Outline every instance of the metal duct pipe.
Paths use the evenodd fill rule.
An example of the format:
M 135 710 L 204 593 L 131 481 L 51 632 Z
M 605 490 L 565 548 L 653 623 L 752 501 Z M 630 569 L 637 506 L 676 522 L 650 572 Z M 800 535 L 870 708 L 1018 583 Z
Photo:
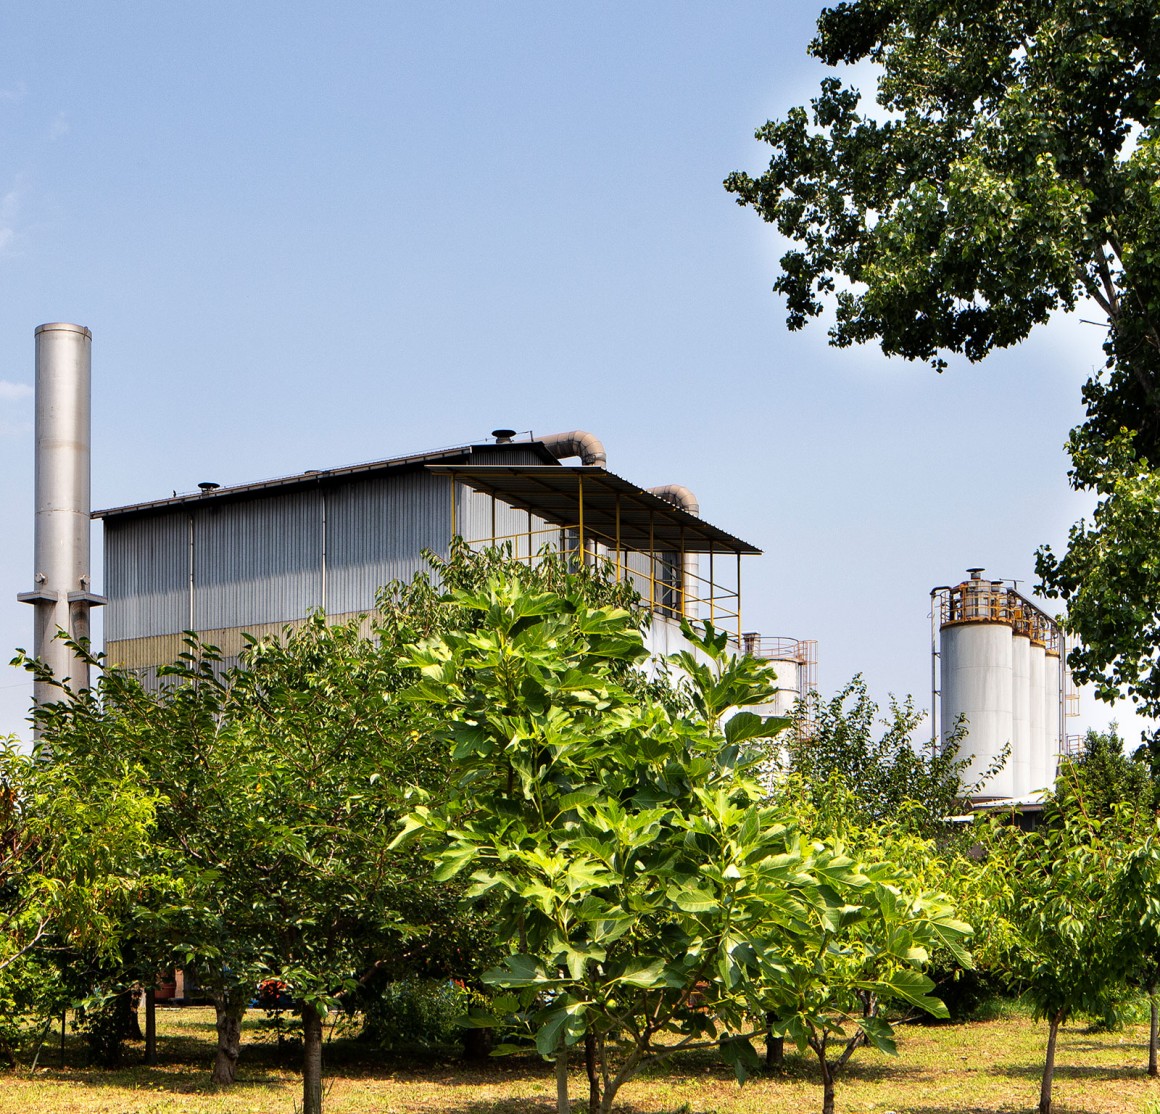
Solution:
M 698 605 L 696 597 L 700 580 L 700 570 L 699 557 L 695 554 L 687 553 L 683 555 L 681 592 L 683 615 L 689 619 L 698 618 Z M 699 517 L 700 511 L 699 503 L 694 493 L 684 485 L 676 484 L 668 484 L 648 489 L 649 492 L 675 505 L 690 514 Z
M 646 489 L 651 493 L 677 506 L 688 513 L 699 517 L 700 512 L 699 503 L 694 493 L 687 487 L 677 484 L 669 484 Z
M 602 442 L 594 434 L 581 430 L 569 431 L 537 438 L 557 459 L 573 456 L 579 456 L 583 465 L 596 466 L 602 468 L 607 468 L 607 456 Z
M 91 592 L 90 541 L 91 331 L 80 325 L 50 322 L 35 329 L 35 496 L 34 589 L 17 597 L 35 607 L 33 655 L 47 665 L 58 682 L 67 678 L 75 691 L 89 686 L 88 665 L 56 636 L 61 629 L 76 641 L 88 640 L 90 608 L 106 601 Z M 56 699 L 60 692 L 47 682 L 36 682 L 33 697 L 38 704 Z

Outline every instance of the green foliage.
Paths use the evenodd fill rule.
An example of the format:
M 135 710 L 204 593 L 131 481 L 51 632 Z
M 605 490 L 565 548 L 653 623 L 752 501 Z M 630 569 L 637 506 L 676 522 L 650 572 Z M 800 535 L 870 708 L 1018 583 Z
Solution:
M 922 1008 L 939 1009 L 922 974 L 924 939 L 957 940 L 965 931 L 935 897 L 901 897 L 895 882 L 909 877 L 881 861 L 864 870 L 838 846 L 805 840 L 789 811 L 760 804 L 761 790 L 747 773 L 761 756 L 745 744 L 785 725 L 734 709 L 768 699 L 775 680 L 760 662 L 729 655 L 724 637 L 710 626 L 692 638 L 697 651 L 676 656 L 689 715 L 628 689 L 621 678 L 646 656 L 637 623 L 623 609 L 590 607 L 575 596 L 531 591 L 513 579 L 496 577 L 478 591 L 451 593 L 451 606 L 487 617 L 481 626 L 424 640 L 411 660 L 423 675 L 409 697 L 433 710 L 458 776 L 454 795 L 443 803 L 418 798 L 398 843 L 422 839 L 437 865 L 437 880 L 470 873 L 468 896 L 489 901 L 499 938 L 511 941 L 509 955 L 484 978 L 502 992 L 495 1010 L 526 1018 L 540 1053 L 560 1059 L 568 1046 L 584 1040 L 592 1056 L 601 1111 L 642 1064 L 693 1047 L 716 1046 L 741 1080 L 754 1065 L 752 1014 L 778 1008 L 793 1031 L 838 1016 L 821 998 L 820 983 L 905 998 Z M 847 977 L 817 966 L 819 954 L 844 958 L 856 953 L 866 961 Z M 862 1022 L 878 1044 L 888 1042 L 888 1027 L 873 1012 Z
M 868 60 L 876 64 L 876 109 L 864 112 L 859 91 L 827 76 L 809 109 L 799 106 L 756 132 L 773 149 L 769 168 L 758 178 L 735 172 L 725 186 L 792 242 L 773 287 L 786 298 L 789 328 L 800 328 L 832 301 L 836 311 L 830 340 L 839 347 L 876 340 L 886 354 L 929 361 L 940 370 L 951 352 L 975 361 L 1023 339 L 1054 313 L 1091 298 L 1106 318 L 1105 365 L 1084 387 L 1087 419 L 1070 437 L 1071 483 L 1100 497 L 1091 524 L 1076 524 L 1062 559 L 1044 547 L 1036 559 L 1043 592 L 1068 601 L 1067 628 L 1078 637 L 1068 657 L 1078 680 L 1093 683 L 1104 700 L 1126 691 L 1150 715 L 1160 711 L 1157 530 L 1160 501 L 1160 112 L 1160 14 L 1151 0 L 1014 0 L 981 4 L 974 0 L 852 0 L 823 11 L 809 52 L 831 67 Z
M 1160 615 L 1155 604 L 1160 595 L 1160 557 L 1155 542 L 1160 533 L 1160 473 L 1139 451 L 1142 438 L 1124 429 L 1106 442 L 1093 442 L 1089 432 L 1077 429 L 1071 436 L 1073 485 L 1094 491 L 1099 497 L 1090 525 L 1084 519 L 1070 529 L 1067 552 L 1058 559 L 1046 545 L 1038 551 L 1036 568 L 1048 595 L 1066 600 L 1069 628 L 1082 636 L 1083 643 L 1069 653 L 1069 663 L 1078 684 L 1095 684 L 1098 697 L 1111 701 L 1126 693 L 1147 716 L 1160 715 Z
M 363 1000 L 361 1004 L 365 1023 L 362 1038 L 385 1050 L 420 1048 L 443 1048 L 457 1043 L 462 1036 L 464 1018 L 471 1008 L 487 1008 L 488 998 L 450 982 L 425 979 L 408 979 L 389 983 L 377 994 Z
M 1148 823 L 1155 814 L 1158 802 L 1157 789 L 1143 756 L 1129 757 L 1124 753 L 1124 744 L 1114 723 L 1105 734 L 1090 728 L 1084 739 L 1084 751 L 1076 758 L 1062 761 L 1057 777 L 1053 799 L 1049 801 L 1044 820 L 1048 823 L 1055 822 L 1061 813 L 1076 810 L 1094 818 L 1109 819 L 1119 816 L 1130 818 L 1133 827 L 1138 828 L 1142 817 Z
M 909 696 L 902 704 L 892 698 L 887 716 L 878 721 L 879 706 L 869 696 L 864 679 L 858 674 L 827 702 L 811 692 L 795 712 L 796 728 L 778 748 L 773 763 L 800 783 L 825 832 L 841 831 L 847 822 L 868 828 L 887 820 L 904 821 L 909 828 L 920 828 L 927 834 L 946 835 L 944 819 L 960 810 L 962 799 L 978 787 L 963 787 L 961 777 L 970 760 L 959 758 L 959 746 L 965 730 L 960 726 L 942 749 L 932 752 L 928 740 L 917 746 L 914 737 L 923 717 Z
M 795 245 L 784 255 L 775 288 L 786 297 L 791 329 L 822 312 L 822 300 L 834 294 L 836 320 L 831 336 L 838 346 L 876 339 L 885 352 L 943 365 L 943 353 L 963 353 L 973 361 L 1020 340 L 1057 309 L 1070 309 L 1085 295 L 1105 305 L 1116 328 L 1137 336 L 1152 329 L 1153 302 L 1135 295 L 1159 289 L 1154 252 L 1160 207 L 1154 187 L 1160 74 L 1155 62 L 1160 25 L 1153 5 L 1142 0 L 1062 0 L 1051 5 L 1025 0 L 983 6 L 963 0 L 854 0 L 823 11 L 809 52 L 831 67 L 869 59 L 877 64 L 877 112 L 863 112 L 860 92 L 827 76 L 809 110 L 797 107 L 756 134 L 774 150 L 768 170 L 758 178 L 736 172 L 725 183 L 741 204 L 752 206 Z
M 1138 810 L 1116 804 L 1107 818 L 1089 814 L 1073 796 L 1035 830 L 1027 833 L 1010 826 L 984 827 L 988 856 L 978 873 L 989 893 L 991 912 L 984 940 L 989 965 L 1003 972 L 1011 988 L 1020 992 L 1050 1025 L 1040 1100 L 1041 1114 L 1049 1114 L 1057 1029 L 1078 1013 L 1103 1018 L 1114 1016 L 1129 981 L 1149 979 L 1145 969 L 1155 961 L 1157 896 L 1160 892 L 1160 857 L 1155 848 L 1154 822 Z

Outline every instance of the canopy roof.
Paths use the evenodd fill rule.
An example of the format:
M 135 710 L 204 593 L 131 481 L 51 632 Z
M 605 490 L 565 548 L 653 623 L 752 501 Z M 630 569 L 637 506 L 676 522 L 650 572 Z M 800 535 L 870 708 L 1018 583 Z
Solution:
M 598 466 L 569 467 L 542 465 L 426 465 L 428 472 L 452 477 L 459 482 L 561 526 L 576 527 L 580 522 L 610 545 L 618 539 L 622 549 L 638 551 L 667 550 L 701 553 L 761 554 L 761 550 L 652 493 Z

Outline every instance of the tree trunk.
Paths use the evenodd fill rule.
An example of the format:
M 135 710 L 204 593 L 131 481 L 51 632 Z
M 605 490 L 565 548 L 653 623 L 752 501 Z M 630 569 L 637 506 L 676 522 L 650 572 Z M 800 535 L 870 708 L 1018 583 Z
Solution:
M 834 1114 L 835 1108 L 835 1083 L 833 1073 L 826 1059 L 821 1057 L 822 1071 L 823 1093 L 823 1114 Z
M 598 1072 L 596 1038 L 594 1033 L 590 1030 L 585 1033 L 585 1063 L 587 1075 L 589 1082 L 589 1114 L 600 1114 L 601 1104 L 601 1094 L 600 1077 Z
M 558 1114 L 570 1114 L 570 1105 L 568 1087 L 568 1063 L 567 1048 L 562 1036 L 555 1061 L 556 1071 L 557 1105 Z
M 303 1029 L 303 1095 L 302 1114 L 322 1114 L 322 1019 L 318 1011 L 314 1006 L 304 1002 L 301 1007 L 301 1014 Z
M 133 1041 L 144 1040 L 144 1035 L 140 1027 L 139 1011 L 142 994 L 140 987 L 128 992 L 128 997 L 126 1027 L 126 1038 Z
M 1148 1075 L 1154 1077 L 1158 1076 L 1158 1037 L 1160 1037 L 1160 1012 L 1155 987 L 1149 987 L 1150 1013 L 1150 1025 Z
M 238 1059 L 240 1054 L 241 1022 L 247 1006 L 246 995 L 241 987 L 233 986 L 214 992 L 213 997 L 216 1014 L 216 1026 L 218 1041 L 211 1078 L 212 1082 L 225 1085 L 234 1084 Z
M 155 989 L 151 987 L 145 991 L 145 1050 L 144 1061 L 146 1065 L 156 1065 L 158 1061 L 156 1041 L 156 1026 Z
M 465 1028 L 463 1032 L 462 1042 L 463 1046 L 463 1060 L 470 1062 L 486 1061 L 489 1057 L 494 1044 L 493 1030 L 486 1028 Z
M 773 1013 L 767 1013 L 766 1018 L 767 1027 L 765 1065 L 767 1070 L 781 1069 L 784 1061 L 784 1037 L 775 1036 L 771 1033 L 774 1017 Z
M 835 1114 L 835 1081 L 833 1067 L 827 1059 L 826 1050 L 826 1042 L 823 1038 L 818 1044 L 811 1041 L 811 1047 L 815 1052 L 820 1064 L 823 1088 L 823 1114 Z
M 1042 1080 L 1039 1107 L 1039 1114 L 1051 1114 L 1051 1101 L 1057 1034 L 1061 1022 L 1062 1012 L 1057 1012 L 1050 1020 L 1049 1034 Z

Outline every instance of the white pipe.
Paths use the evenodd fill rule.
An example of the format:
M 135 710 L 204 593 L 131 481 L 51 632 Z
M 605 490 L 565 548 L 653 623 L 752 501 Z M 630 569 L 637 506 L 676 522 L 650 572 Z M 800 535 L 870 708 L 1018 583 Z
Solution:
M 579 456 L 583 465 L 607 468 L 607 458 L 603 443 L 594 434 L 581 430 L 574 430 L 536 438 L 557 458 Z
M 75 691 L 89 686 L 88 664 L 56 636 L 62 630 L 75 640 L 88 640 L 90 608 L 106 601 L 92 592 L 90 565 L 90 535 L 91 331 L 80 325 L 52 322 L 36 328 L 35 475 L 35 539 L 34 546 L 35 588 L 17 598 L 34 606 L 34 656 L 46 665 L 58 682 L 67 679 Z M 45 681 L 34 685 L 34 699 L 38 704 L 58 698 L 59 690 Z
M 700 570 L 699 557 L 693 553 L 687 553 L 683 555 L 682 570 L 682 587 L 683 613 L 686 618 L 693 619 L 698 618 L 699 610 L 696 595 L 700 581 Z M 678 484 L 667 484 L 647 489 L 650 493 L 675 505 L 690 514 L 699 517 L 700 513 L 699 501 L 693 492 L 688 487 Z

